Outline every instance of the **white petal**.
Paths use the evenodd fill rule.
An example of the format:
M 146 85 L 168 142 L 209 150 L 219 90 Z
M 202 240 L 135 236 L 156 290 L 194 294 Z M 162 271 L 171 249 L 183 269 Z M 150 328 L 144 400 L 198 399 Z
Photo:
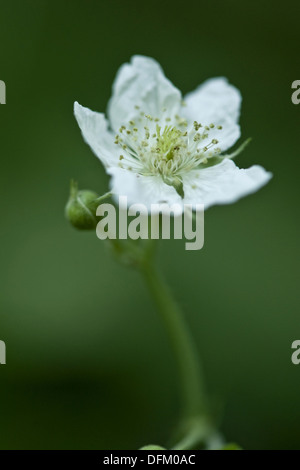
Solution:
M 267 183 L 273 175 L 260 166 L 256 165 L 248 169 L 239 169 L 232 160 L 224 159 L 220 164 L 201 170 L 196 170 L 183 177 L 184 199 L 184 204 L 204 204 L 205 209 L 213 205 L 220 204 L 229 204 L 235 202 L 242 197 L 255 192 Z
M 182 111 L 190 123 L 195 120 L 205 125 L 212 123 L 224 127 L 221 131 L 215 129 L 209 133 L 209 138 L 217 139 L 219 142 L 218 146 L 224 151 L 231 147 L 237 141 L 240 136 L 240 128 L 238 124 L 241 102 L 241 95 L 238 89 L 228 83 L 227 79 L 221 77 L 208 80 L 205 82 L 194 91 L 187 94 L 185 98 L 186 106 Z
M 117 147 L 114 143 L 114 136 L 108 129 L 108 124 L 105 118 L 104 114 L 91 111 L 91 110 L 80 105 L 79 103 L 75 102 L 74 105 L 74 113 L 82 134 L 85 141 L 91 148 L 98 158 L 101 160 L 105 167 L 116 165 L 118 161 L 119 152 Z
M 109 118 L 113 129 L 118 130 L 121 125 L 126 125 L 129 120 L 134 120 L 138 118 L 141 111 L 154 117 L 160 117 L 162 114 L 162 109 L 166 107 L 166 117 L 171 117 L 179 112 L 181 104 L 181 93 L 165 76 L 160 66 L 154 59 L 142 56 L 134 56 L 131 60 L 131 64 L 125 63 L 118 71 L 113 87 L 113 93 L 109 103 L 108 112 Z M 134 107 L 139 106 L 139 110 Z
M 128 205 L 137 203 L 144 204 L 149 211 L 151 204 L 166 203 L 171 205 L 174 204 L 180 204 L 182 207 L 182 200 L 174 188 L 164 183 L 159 176 L 143 176 L 127 170 L 119 168 L 111 168 L 107 171 L 112 177 L 110 184 L 111 186 L 111 190 L 118 202 L 118 196 L 126 196 L 128 200 Z

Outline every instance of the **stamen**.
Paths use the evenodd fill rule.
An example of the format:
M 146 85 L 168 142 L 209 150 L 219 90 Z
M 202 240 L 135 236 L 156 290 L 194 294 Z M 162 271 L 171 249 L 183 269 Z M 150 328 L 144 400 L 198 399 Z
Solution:
M 199 124 L 197 121 L 194 121 L 194 125 L 193 123 L 194 127 L 194 128 L 197 132 L 202 126 L 200 122 Z
M 195 120 L 192 126 L 188 127 L 187 120 L 179 115 L 175 115 L 175 125 L 172 116 L 166 115 L 160 119 L 142 111 L 138 105 L 134 107 L 140 111 L 136 120 L 129 120 L 127 127 L 123 124 L 119 130 L 119 134 L 115 136 L 115 143 L 127 152 L 119 156 L 119 166 L 142 175 L 160 175 L 166 183 L 178 187 L 182 182 L 182 176 L 191 170 L 198 169 L 200 164 L 206 164 L 210 158 L 221 154 L 221 149 L 215 146 L 220 142 L 215 138 L 207 141 L 210 132 L 214 128 L 221 130 L 222 126 L 212 123 L 205 126 Z M 206 141 L 204 148 L 199 144 Z M 161 112 L 165 113 L 168 109 L 164 108 Z

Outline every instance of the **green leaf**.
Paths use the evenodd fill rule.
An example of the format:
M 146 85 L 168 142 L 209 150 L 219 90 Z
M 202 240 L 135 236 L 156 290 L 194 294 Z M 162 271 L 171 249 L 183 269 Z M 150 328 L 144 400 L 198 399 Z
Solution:
M 221 450 L 242 450 L 242 448 L 238 445 L 235 443 L 228 443 L 230 444 L 226 444 Z
M 149 445 L 145 446 L 139 449 L 140 450 L 166 450 L 166 449 L 160 446 L 156 445 Z

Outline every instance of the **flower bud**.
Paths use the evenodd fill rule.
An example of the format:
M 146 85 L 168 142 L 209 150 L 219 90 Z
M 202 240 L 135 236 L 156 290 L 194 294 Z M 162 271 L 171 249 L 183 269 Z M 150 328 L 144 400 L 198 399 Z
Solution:
M 78 190 L 78 185 L 75 181 L 71 181 L 70 191 L 70 195 L 65 209 L 65 213 L 66 217 L 73 226 L 78 229 L 83 230 L 92 230 L 96 228 L 97 223 L 96 214 L 96 210 L 99 204 L 98 200 L 98 196 L 95 192 L 88 190 Z

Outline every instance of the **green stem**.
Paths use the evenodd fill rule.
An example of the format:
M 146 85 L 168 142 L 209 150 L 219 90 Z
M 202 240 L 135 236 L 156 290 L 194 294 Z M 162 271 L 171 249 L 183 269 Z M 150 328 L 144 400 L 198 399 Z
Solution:
M 206 402 L 204 388 L 204 382 L 196 348 L 182 314 L 177 304 L 171 294 L 162 277 L 149 259 L 146 259 L 141 267 L 145 280 L 150 292 L 154 299 L 166 328 L 177 361 L 181 382 L 184 410 L 183 409 L 186 422 L 194 422 L 195 419 L 206 414 Z

